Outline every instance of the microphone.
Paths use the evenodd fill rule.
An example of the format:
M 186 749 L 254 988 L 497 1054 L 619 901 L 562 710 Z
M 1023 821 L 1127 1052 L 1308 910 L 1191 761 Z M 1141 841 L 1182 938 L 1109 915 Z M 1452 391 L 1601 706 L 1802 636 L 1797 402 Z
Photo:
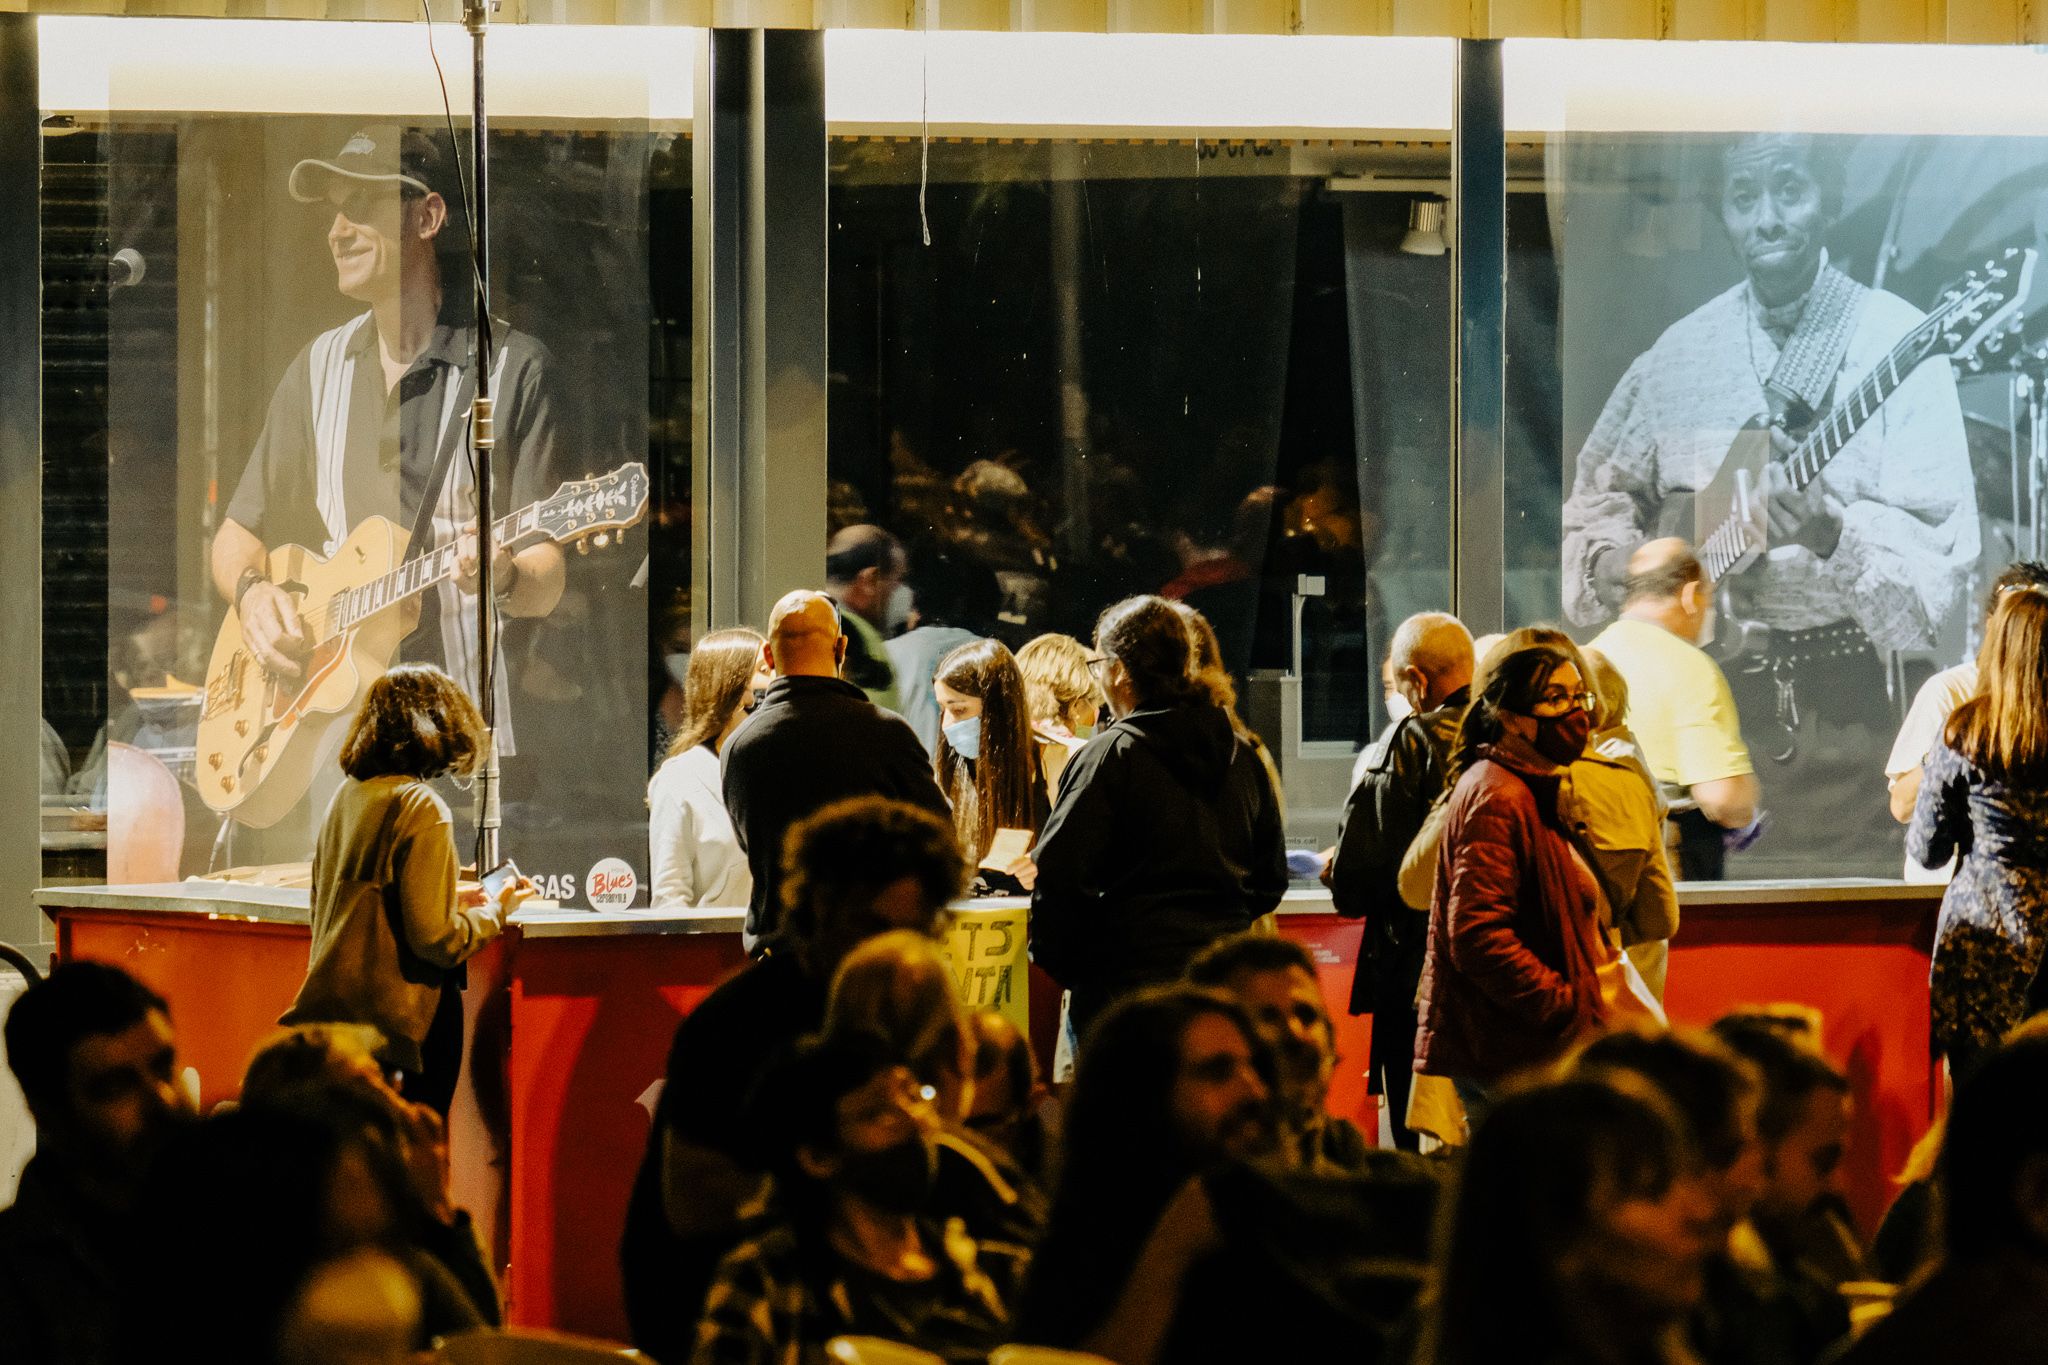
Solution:
M 123 247 L 108 260 L 107 267 L 110 288 L 139 285 L 148 273 L 146 260 L 140 252 L 131 247 Z

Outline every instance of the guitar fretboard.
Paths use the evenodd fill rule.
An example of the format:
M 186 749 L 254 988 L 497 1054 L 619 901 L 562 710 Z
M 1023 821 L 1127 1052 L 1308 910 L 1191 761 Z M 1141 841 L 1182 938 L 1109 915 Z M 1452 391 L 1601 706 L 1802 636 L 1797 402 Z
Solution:
M 1832 459 L 1903 382 L 1930 354 L 1945 322 L 1941 312 L 1926 318 L 1908 334 L 1844 396 L 1836 402 L 1818 428 L 1811 432 L 1786 461 L 1786 471 L 1795 488 L 1803 490 L 1817 479 Z
M 333 632 L 340 633 L 384 609 L 416 595 L 457 574 L 458 550 L 454 544 L 445 544 L 412 557 L 398 567 L 362 585 L 342 592 L 335 598 Z M 523 548 L 523 543 L 545 535 L 538 526 L 540 504 L 526 506 L 492 524 L 494 542 L 512 549 Z

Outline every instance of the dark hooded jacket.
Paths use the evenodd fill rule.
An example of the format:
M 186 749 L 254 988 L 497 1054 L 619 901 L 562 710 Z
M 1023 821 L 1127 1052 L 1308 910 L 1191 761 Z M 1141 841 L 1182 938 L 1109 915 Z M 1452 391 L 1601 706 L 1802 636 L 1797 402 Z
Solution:
M 1034 855 L 1038 869 L 1030 919 L 1033 958 L 1074 994 L 1073 1012 L 1078 1030 L 1110 1001 L 1139 987 L 1178 979 L 1192 958 L 1215 939 L 1246 928 L 1277 905 L 1287 885 L 1283 823 L 1271 779 L 1251 744 L 1238 737 L 1224 712 L 1204 701 L 1189 700 L 1135 712 L 1104 729 L 1073 757 L 1062 774 L 1059 793 Z

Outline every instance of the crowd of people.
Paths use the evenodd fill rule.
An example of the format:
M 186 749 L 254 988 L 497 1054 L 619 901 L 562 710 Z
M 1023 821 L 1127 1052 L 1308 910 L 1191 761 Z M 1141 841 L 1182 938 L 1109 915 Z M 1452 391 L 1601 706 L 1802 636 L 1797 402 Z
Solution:
M 1584 649 L 1549 627 L 1476 642 L 1454 617 L 1426 613 L 1396 631 L 1386 676 L 1405 713 L 1366 754 L 1325 872 L 1337 912 L 1366 920 L 1351 1009 L 1375 1016 L 1371 1057 L 1342 1059 L 1314 960 L 1269 921 L 1289 881 L 1280 787 L 1198 611 L 1146 595 L 1107 608 L 1091 640 L 965 641 L 931 652 L 932 741 L 854 681 L 845 598 L 798 590 L 778 602 L 763 633 L 720 631 L 692 656 L 687 720 L 652 795 L 690 829 L 657 876 L 747 899 L 748 961 L 680 1022 L 620 1234 L 625 1308 L 638 1347 L 676 1365 L 817 1365 L 835 1337 L 881 1337 L 960 1363 L 1024 1342 L 1136 1365 L 1259 1360 L 1749 1365 L 2048 1358 L 2034 1294 L 2048 1283 L 2048 1035 L 2037 1023 L 2041 870 L 2048 862 L 2048 586 L 2021 565 L 1994 592 L 1975 682 L 1934 733 L 1912 797 L 1910 847 L 1927 864 L 1957 860 L 1934 953 L 1934 1037 L 1957 1083 L 1953 1108 L 1916 1154 L 1884 1229 L 1866 1244 L 1842 1192 L 1853 1091 L 1810 1011 L 1761 1003 L 1699 1029 L 1671 1028 L 1660 1005 L 1688 827 L 1753 828 L 1757 793 L 1717 741 L 1711 678 L 1695 687 L 1705 715 L 1673 706 L 1672 643 L 1625 630 Z M 0 1340 L 29 1360 L 395 1361 L 500 1316 L 494 1273 L 450 1187 L 444 1117 L 461 1055 L 462 963 L 502 928 L 522 888 L 494 897 L 463 881 L 434 777 L 473 768 L 481 751 L 474 707 L 438 669 L 407 665 L 375 683 L 342 748 L 345 777 L 316 850 L 312 965 L 281 1032 L 250 1063 L 239 1102 L 200 1119 L 179 1083 L 172 1005 L 114 966 L 68 961 L 21 997 L 6 1021 L 7 1056 L 38 1125 L 39 1149 L 0 1225 Z M 962 1003 L 939 945 L 952 905 L 979 880 L 1028 892 L 1032 957 L 1065 989 L 1070 1081 L 1055 1083 L 1016 1024 Z M 1625 617 L 1688 648 L 1698 566 L 1683 545 L 1656 543 L 1631 560 Z M 1328 1109 L 1333 1075 L 1363 1064 L 1394 1121 L 1388 1147 Z M 1667 840 L 1675 762 L 1696 815 Z

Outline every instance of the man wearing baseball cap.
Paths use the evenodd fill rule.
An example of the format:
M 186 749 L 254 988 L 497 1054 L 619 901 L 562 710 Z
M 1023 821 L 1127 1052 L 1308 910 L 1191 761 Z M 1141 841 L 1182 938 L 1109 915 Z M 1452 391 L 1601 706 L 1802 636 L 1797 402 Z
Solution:
M 400 650 L 406 658 L 438 662 L 476 691 L 475 488 L 467 444 L 477 345 L 459 168 L 434 134 L 382 124 L 358 129 L 330 156 L 300 160 L 285 183 L 292 198 L 329 214 L 326 238 L 339 292 L 365 310 L 315 338 L 291 361 L 271 400 L 263 431 L 228 503 L 211 551 L 212 582 L 238 612 L 245 644 L 260 666 L 286 680 L 298 677 L 315 642 L 292 597 L 268 577 L 268 555 L 276 546 L 298 543 L 328 558 L 368 516 L 382 516 L 414 535 L 415 547 L 463 543 L 459 577 L 419 596 L 420 621 Z M 495 516 L 555 492 L 555 420 L 546 385 L 547 353 L 534 339 L 494 322 L 491 390 L 495 406 Z M 565 566 L 560 546 L 545 541 L 513 553 L 495 546 L 494 584 L 506 617 L 540 617 L 551 610 L 562 593 Z M 509 692 L 503 667 L 497 676 L 500 749 L 512 753 Z

